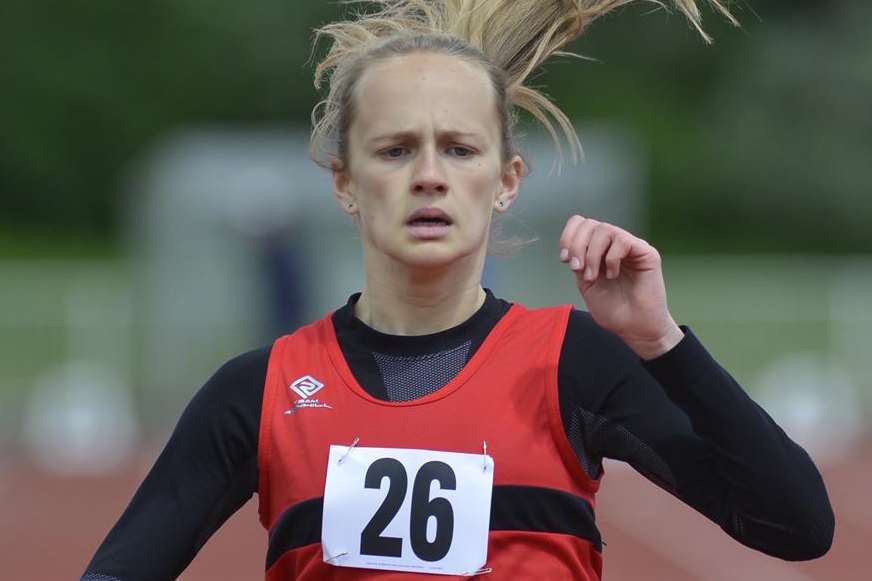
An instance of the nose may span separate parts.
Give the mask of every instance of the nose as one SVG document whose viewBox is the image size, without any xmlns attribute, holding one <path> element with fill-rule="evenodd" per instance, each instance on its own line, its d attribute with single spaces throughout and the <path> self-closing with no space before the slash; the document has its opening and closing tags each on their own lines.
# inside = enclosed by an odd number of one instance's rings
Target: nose
<svg viewBox="0 0 872 581">
<path fill-rule="evenodd" d="M 414 172 L 411 184 L 411 192 L 417 194 L 443 194 L 447 192 L 448 186 L 442 163 L 435 148 L 433 147 L 422 147 L 419 152 L 414 168 Z"/>
</svg>

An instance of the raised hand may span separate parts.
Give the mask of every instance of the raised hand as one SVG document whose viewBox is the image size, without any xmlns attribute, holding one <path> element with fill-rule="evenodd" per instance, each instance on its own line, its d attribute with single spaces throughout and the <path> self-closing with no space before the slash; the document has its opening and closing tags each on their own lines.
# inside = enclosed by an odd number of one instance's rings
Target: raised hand
<svg viewBox="0 0 872 581">
<path fill-rule="evenodd" d="M 663 354 L 679 343 L 684 334 L 672 318 L 668 309 L 660 256 L 657 250 L 645 241 L 616 226 L 574 214 L 568 219 L 560 238 L 560 261 L 567 263 L 576 276 L 576 284 L 594 320 L 602 327 L 618 335 L 642 358 L 651 359 Z"/>
</svg>

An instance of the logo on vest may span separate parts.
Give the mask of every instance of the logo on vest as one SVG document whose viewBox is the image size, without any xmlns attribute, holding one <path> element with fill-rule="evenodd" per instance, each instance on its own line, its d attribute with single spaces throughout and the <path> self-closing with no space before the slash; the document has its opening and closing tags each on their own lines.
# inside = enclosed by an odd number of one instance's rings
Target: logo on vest
<svg viewBox="0 0 872 581">
<path fill-rule="evenodd" d="M 299 397 L 288 410 L 284 411 L 284 415 L 293 415 L 297 410 L 307 408 L 320 408 L 333 409 L 329 404 L 318 399 L 310 397 L 319 391 L 324 387 L 323 383 L 309 375 L 306 375 L 295 380 L 289 385 L 289 389 Z"/>
</svg>

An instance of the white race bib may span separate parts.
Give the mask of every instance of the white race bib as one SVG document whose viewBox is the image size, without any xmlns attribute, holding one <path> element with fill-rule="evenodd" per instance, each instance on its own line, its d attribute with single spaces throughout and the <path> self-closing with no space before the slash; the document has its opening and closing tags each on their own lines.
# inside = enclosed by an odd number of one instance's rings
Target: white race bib
<svg viewBox="0 0 872 581">
<path fill-rule="evenodd" d="M 353 447 L 331 445 L 325 487 L 322 527 L 322 546 L 325 562 L 339 566 L 451 575 L 473 574 L 486 563 L 494 463 L 489 455 L 405 449 Z"/>
</svg>

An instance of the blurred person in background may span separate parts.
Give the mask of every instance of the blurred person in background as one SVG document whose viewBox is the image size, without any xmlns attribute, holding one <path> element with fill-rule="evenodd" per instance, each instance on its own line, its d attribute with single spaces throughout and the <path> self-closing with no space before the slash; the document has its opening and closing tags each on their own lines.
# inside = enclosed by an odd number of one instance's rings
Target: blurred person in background
<svg viewBox="0 0 872 581">
<path fill-rule="evenodd" d="M 601 579 L 603 546 L 593 517 L 604 457 L 622 460 L 714 522 L 739 542 L 780 559 L 801 560 L 823 556 L 832 542 L 834 520 L 825 487 L 813 462 L 715 361 L 689 329 L 676 324 L 668 309 L 660 256 L 654 246 L 616 226 L 574 214 L 564 225 L 555 259 L 565 262 L 589 311 L 562 306 L 530 310 L 480 286 L 494 213 L 507 212 L 518 195 L 526 168 L 511 139 L 515 107 L 524 109 L 547 127 L 559 148 L 561 130 L 576 157 L 579 143 L 566 116 L 541 93 L 524 84 L 533 70 L 620 2 L 604 0 L 382 0 L 377 11 L 319 29 L 333 44 L 316 70 L 316 85 L 327 78 L 330 93 L 318 108 L 312 142 L 313 159 L 332 170 L 336 198 L 359 228 L 366 276 L 365 288 L 328 316 L 226 363 L 193 398 L 152 470 L 87 567 L 84 581 L 176 579 L 220 525 L 257 492 L 262 525 L 269 531 L 266 579 L 404 579 L 425 571 L 459 575 L 488 574 L 493 579 Z M 676 0 L 676 5 L 702 33 L 693 1 Z"/>
</svg>

